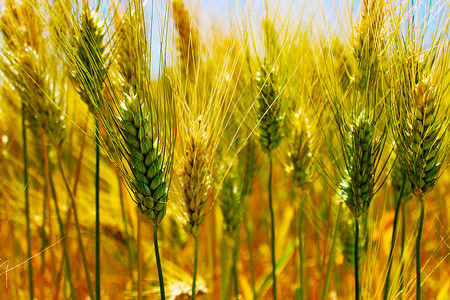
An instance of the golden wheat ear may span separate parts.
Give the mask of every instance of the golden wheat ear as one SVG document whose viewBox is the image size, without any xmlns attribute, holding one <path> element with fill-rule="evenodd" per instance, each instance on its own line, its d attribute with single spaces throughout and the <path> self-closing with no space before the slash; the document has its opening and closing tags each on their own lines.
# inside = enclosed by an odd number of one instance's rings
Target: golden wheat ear
<svg viewBox="0 0 450 300">
<path fill-rule="evenodd" d="M 211 161 L 212 160 L 208 133 L 200 118 L 196 121 L 192 122 L 190 129 L 190 136 L 187 138 L 185 154 L 183 157 L 182 169 L 179 174 L 185 203 L 187 210 L 186 231 L 196 238 L 200 232 L 200 226 L 203 222 L 208 211 L 207 203 L 212 194 Z"/>
</svg>

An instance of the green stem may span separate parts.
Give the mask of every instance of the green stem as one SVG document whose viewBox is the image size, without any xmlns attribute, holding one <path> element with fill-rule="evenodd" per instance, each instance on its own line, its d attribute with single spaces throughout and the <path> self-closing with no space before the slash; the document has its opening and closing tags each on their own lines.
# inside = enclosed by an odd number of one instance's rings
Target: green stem
<svg viewBox="0 0 450 300">
<path fill-rule="evenodd" d="M 95 127 L 96 156 L 95 179 L 95 208 L 96 212 L 95 225 L 95 262 L 96 268 L 95 266 L 96 274 L 96 299 L 100 300 L 100 185 L 100 157 L 99 124 L 97 119 L 96 122 Z"/>
<path fill-rule="evenodd" d="M 65 270 L 69 286 L 71 298 L 72 300 L 76 299 L 73 286 L 70 264 L 69 259 L 68 249 L 67 242 L 64 231 L 64 227 L 63 222 L 61 217 L 56 193 L 51 172 L 51 168 L 49 168 L 49 182 L 51 189 L 52 196 L 55 207 L 57 218 L 60 234 L 62 239 L 63 247 L 64 260 Z M 47 154 L 48 156 L 48 151 Z"/>
<path fill-rule="evenodd" d="M 300 203 L 298 225 L 299 247 L 300 269 L 300 299 L 303 300 L 304 294 L 304 266 L 303 262 L 304 258 L 303 243 L 303 215 L 305 196 L 304 198 L 304 193 L 302 193 L 302 198 Z"/>
<path fill-rule="evenodd" d="M 194 268 L 193 274 L 192 293 L 192 300 L 195 300 L 196 292 L 196 278 L 197 274 L 198 256 L 198 238 L 196 235 L 195 240 L 195 247 Z"/>
<path fill-rule="evenodd" d="M 334 251 L 336 243 L 339 227 L 340 216 L 342 205 L 342 201 L 339 205 L 338 212 L 335 224 L 335 230 L 334 228 L 333 238 L 330 251 L 330 256 L 328 261 L 326 274 L 324 283 L 321 296 L 321 299 L 324 300 L 326 299 L 326 297 L 329 285 L 331 273 L 332 266 L 334 262 L 334 257 L 335 251 Z"/>
<path fill-rule="evenodd" d="M 24 181 L 25 203 L 26 229 L 27 249 L 27 254 L 28 258 L 31 258 L 31 241 L 30 218 L 29 200 L 28 179 L 28 170 L 27 147 L 27 137 L 25 119 L 25 105 L 22 101 L 22 129 L 23 151 L 24 175 Z M 31 300 L 33 300 L 34 296 L 33 275 L 32 259 L 29 259 L 28 262 L 29 288 L 29 296 Z"/>
<path fill-rule="evenodd" d="M 47 220 L 47 199 L 48 193 L 44 192 L 45 194 L 43 204 L 43 218 L 41 230 L 41 240 L 42 244 L 41 249 L 43 252 L 41 254 L 42 258 L 41 269 L 42 274 L 45 270 L 46 265 L 45 264 L 45 253 L 44 249 L 48 246 L 48 241 L 46 232 L 45 227 Z M 44 189 L 47 190 L 48 188 L 48 183 L 46 179 L 45 180 Z M 45 144 L 44 147 L 46 147 Z"/>
<path fill-rule="evenodd" d="M 226 241 L 224 237 L 221 244 L 221 271 L 222 269 L 221 276 L 221 299 L 223 300 L 227 300 L 229 299 L 230 287 L 230 278 L 229 257 L 229 246 L 227 241 Z"/>
<path fill-rule="evenodd" d="M 158 244 L 157 235 L 157 231 L 158 227 L 155 223 L 153 227 L 154 237 L 154 243 L 156 259 L 157 266 L 158 272 L 159 281 L 160 289 L 161 300 L 164 300 L 165 298 L 164 283 L 160 257 Z"/>
<path fill-rule="evenodd" d="M 252 289 L 253 293 L 253 299 L 256 299 L 255 277 L 254 272 L 253 262 L 253 258 L 251 242 L 251 238 L 249 226 L 248 221 L 247 213 L 244 213 L 244 222 L 246 234 L 247 248 L 248 246 L 249 256 L 250 272 Z"/>
<path fill-rule="evenodd" d="M 403 203 L 402 206 L 402 223 L 401 242 L 401 247 L 400 260 L 402 263 L 401 262 L 400 279 L 400 290 L 403 290 L 404 274 L 404 268 L 403 257 L 405 246 L 405 239 L 406 237 L 405 232 L 406 220 L 405 207 L 405 203 Z M 400 294 L 401 299 L 402 298 L 402 294 Z"/>
<path fill-rule="evenodd" d="M 385 283 L 384 288 L 384 300 L 388 300 L 389 289 L 390 279 L 390 275 L 392 266 L 394 249 L 395 247 L 398 224 L 399 214 L 401 206 L 402 199 L 407 178 L 406 173 L 407 172 L 403 172 L 403 177 L 402 184 L 396 205 L 394 220 L 392 236 L 391 241 L 391 247 L 388 260 L 388 269 Z"/>
<path fill-rule="evenodd" d="M 123 193 L 121 184 L 120 175 L 121 174 L 117 173 L 118 184 L 119 190 L 119 197 L 121 208 L 121 212 L 124 226 L 124 230 L 126 241 L 126 247 L 127 245 L 129 271 L 131 275 L 132 278 L 133 276 L 133 255 L 130 240 L 128 229 L 128 224 L 125 211 L 125 206 L 123 197 Z"/>
<path fill-rule="evenodd" d="M 76 203 L 74 197 L 67 180 L 62 164 L 61 153 L 58 153 L 57 158 L 58 156 L 58 164 L 65 186 L 70 198 L 75 222 L 75 226 L 77 231 L 77 236 L 79 244 L 82 257 L 85 274 L 86 279 L 88 286 L 88 288 L 91 299 L 94 299 L 94 293 L 88 265 L 84 247 L 78 216 L 77 208 Z"/>
<path fill-rule="evenodd" d="M 50 193 L 48 170 L 49 163 L 48 162 L 47 145 L 46 136 L 44 131 L 42 128 L 42 143 L 43 149 L 44 169 L 43 167 L 44 175 L 44 190 L 43 213 L 43 218 L 41 231 L 42 249 L 43 250 L 48 246 L 48 240 L 45 228 L 47 221 L 47 211 L 49 203 L 49 197 Z M 42 259 L 41 272 L 43 273 L 45 270 L 45 250 L 42 253 Z M 50 221 L 49 224 L 50 226 Z"/>
<path fill-rule="evenodd" d="M 358 257 L 359 245 L 359 225 L 358 218 L 355 218 L 355 241 L 354 256 L 355 276 L 355 300 L 359 300 L 360 299 L 360 295 L 359 276 L 359 261 Z"/>
<path fill-rule="evenodd" d="M 142 300 L 142 266 L 141 253 L 142 251 L 141 246 L 142 248 L 141 241 L 141 214 L 139 210 L 137 212 L 138 219 L 137 222 L 137 257 L 138 269 L 137 290 L 138 294 L 137 300 Z"/>
<path fill-rule="evenodd" d="M 238 230 L 236 229 L 234 241 L 235 243 L 233 248 L 232 257 L 232 266 L 234 283 L 234 287 L 235 299 L 239 299 L 239 285 L 237 264 L 239 247 L 239 237 Z"/>
<path fill-rule="evenodd" d="M 275 230 L 274 213 L 272 197 L 272 182 L 273 164 L 273 160 L 271 154 L 269 154 L 269 161 L 270 165 L 269 174 L 268 186 L 269 198 L 269 203 L 271 222 L 271 251 L 272 267 L 273 289 L 273 299 L 277 299 L 276 280 L 276 265 L 275 242 Z"/>
<path fill-rule="evenodd" d="M 421 210 L 418 222 L 418 231 L 416 243 L 416 272 L 417 276 L 416 285 L 416 299 L 419 300 L 421 299 L 421 267 L 420 250 L 421 240 L 423 227 L 424 215 L 425 208 L 424 205 L 424 200 L 423 195 L 420 199 Z"/>
</svg>

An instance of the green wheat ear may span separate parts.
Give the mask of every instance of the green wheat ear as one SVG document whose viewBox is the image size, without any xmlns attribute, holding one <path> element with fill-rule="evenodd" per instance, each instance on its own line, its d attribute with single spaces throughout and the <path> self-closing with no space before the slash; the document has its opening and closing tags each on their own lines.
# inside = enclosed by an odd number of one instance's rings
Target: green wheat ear
<svg viewBox="0 0 450 300">
<path fill-rule="evenodd" d="M 375 135 L 375 128 L 371 121 L 370 122 L 363 112 L 354 123 L 350 127 L 347 138 L 346 150 L 347 156 L 347 167 L 343 181 L 341 184 L 341 191 L 343 200 L 351 211 L 355 218 L 357 218 L 367 211 L 374 195 L 376 165 L 379 159 L 381 152 L 382 139 L 377 139 Z"/>
<path fill-rule="evenodd" d="M 143 214 L 153 221 L 154 224 L 159 224 L 165 216 L 168 198 L 168 192 L 165 168 L 163 157 L 158 147 L 158 139 L 152 140 L 152 134 L 149 129 L 150 119 L 141 117 L 142 111 L 141 101 L 133 94 L 129 95 L 125 94 L 125 104 L 122 110 L 122 118 L 119 122 L 121 127 L 120 131 L 123 137 L 129 156 L 127 160 L 134 177 L 134 183 L 133 188 L 137 197 L 138 206 Z"/>
<path fill-rule="evenodd" d="M 420 196 L 432 190 L 438 179 L 441 166 L 441 160 L 440 155 L 443 137 L 442 126 L 437 120 L 437 116 L 438 110 L 435 98 L 435 87 L 433 84 L 431 76 L 425 78 L 421 78 L 414 88 L 415 98 L 415 103 L 413 103 L 413 109 L 414 119 L 408 124 L 409 130 L 405 134 L 405 138 L 409 141 L 410 149 L 402 149 L 404 158 L 409 162 L 405 166 L 407 169 L 413 192 L 416 196 Z"/>
<path fill-rule="evenodd" d="M 293 136 L 289 144 L 290 149 L 288 154 L 289 162 L 288 170 L 292 175 L 294 182 L 297 187 L 304 188 L 313 181 L 313 164 L 312 141 L 312 137 L 309 128 L 308 120 L 303 112 L 300 109 L 294 116 L 292 123 L 292 127 L 290 130 Z"/>
<path fill-rule="evenodd" d="M 221 198 L 220 205 L 224 219 L 224 229 L 228 236 L 232 237 L 236 231 L 242 219 L 243 215 L 245 211 L 245 204 L 243 200 L 241 187 L 240 182 L 239 173 L 236 165 L 231 166 L 226 176 L 223 181 L 220 194 Z"/>
<path fill-rule="evenodd" d="M 276 78 L 275 69 L 264 63 L 256 75 L 256 81 L 259 93 L 258 98 L 259 107 L 258 110 L 258 117 L 260 121 L 258 126 L 259 132 L 259 140 L 261 147 L 266 153 L 270 153 L 274 149 L 278 147 L 283 137 L 282 133 L 283 115 L 279 104 L 281 95 L 280 89 L 277 85 Z"/>
</svg>

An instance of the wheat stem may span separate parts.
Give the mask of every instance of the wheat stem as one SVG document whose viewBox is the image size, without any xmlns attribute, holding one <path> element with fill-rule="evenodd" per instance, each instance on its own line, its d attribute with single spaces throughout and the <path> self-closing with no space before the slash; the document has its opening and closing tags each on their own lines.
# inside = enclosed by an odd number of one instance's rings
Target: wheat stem
<svg viewBox="0 0 450 300">
<path fill-rule="evenodd" d="M 194 252 L 195 250 L 194 265 L 193 277 L 192 290 L 192 300 L 195 300 L 196 292 L 196 278 L 197 274 L 198 256 L 198 236 L 196 236 L 194 237 L 195 241 L 195 247 Z"/>
<path fill-rule="evenodd" d="M 405 247 L 405 236 L 406 238 L 405 230 L 406 220 L 405 207 L 405 203 L 403 203 L 402 206 L 402 223 L 401 242 L 401 247 L 400 260 L 402 263 L 401 262 L 400 279 L 400 291 L 403 290 L 404 276 L 404 263 L 402 262 L 403 258 L 404 251 Z"/>
<path fill-rule="evenodd" d="M 359 240 L 359 224 L 357 216 L 355 219 L 355 241 L 354 256 L 355 276 L 355 300 L 359 300 L 360 298 L 360 294 L 359 275 L 359 261 L 358 256 L 359 244 L 358 246 Z"/>
<path fill-rule="evenodd" d="M 232 252 L 232 269 L 233 273 L 234 287 L 235 299 L 239 299 L 239 288 L 238 281 L 239 283 L 238 276 L 237 262 L 238 260 L 239 242 L 239 238 L 238 229 L 236 229 L 234 241 L 235 243 Z"/>
<path fill-rule="evenodd" d="M 421 209 L 418 224 L 418 231 L 416 243 L 416 272 L 417 276 L 416 283 L 416 299 L 419 300 L 421 299 L 421 267 L 420 250 L 421 240 L 423 227 L 424 215 L 425 208 L 424 203 L 424 197 L 422 196 L 421 195 L 420 200 Z"/>
<path fill-rule="evenodd" d="M 270 166 L 269 171 L 268 190 L 269 194 L 269 203 L 271 222 L 271 251 L 272 267 L 273 289 L 273 299 L 277 299 L 276 280 L 276 266 L 275 243 L 275 234 L 274 213 L 272 197 L 272 185 L 273 161 L 271 153 L 269 151 L 269 162 Z"/>
<path fill-rule="evenodd" d="M 47 215 L 49 196 L 50 193 L 49 190 L 50 189 L 48 179 L 48 169 L 47 148 L 47 144 L 46 137 L 45 133 L 43 129 L 41 129 L 43 150 L 44 168 L 44 190 L 43 213 L 43 218 L 41 230 L 41 236 L 42 244 L 41 248 L 42 252 L 42 257 L 41 272 L 44 273 L 46 265 L 45 264 L 45 249 L 48 245 L 48 239 L 46 234 L 45 227 L 48 217 Z"/>
<path fill-rule="evenodd" d="M 343 202 L 340 202 L 336 219 L 335 227 L 333 235 L 333 238 L 330 251 L 330 255 L 327 266 L 326 274 L 322 291 L 321 299 L 324 300 L 326 299 L 327 292 L 328 290 L 331 273 L 332 266 L 334 261 L 334 257 L 335 251 L 334 251 L 336 243 L 339 228 L 340 220 L 340 215 L 342 207 Z"/>
<path fill-rule="evenodd" d="M 384 300 L 388 300 L 389 289 L 390 279 L 390 275 L 392 266 L 393 256 L 395 246 L 397 231 L 399 215 L 400 210 L 402 201 L 403 193 L 405 188 L 407 177 L 406 172 L 403 172 L 403 177 L 402 184 L 398 198 L 396 206 L 394 220 L 392 236 L 391 243 L 391 247 L 388 260 L 388 269 L 385 283 L 384 288 Z"/>
<path fill-rule="evenodd" d="M 31 255 L 31 241 L 30 218 L 29 201 L 28 178 L 28 170 L 27 147 L 27 137 L 25 121 L 26 115 L 25 108 L 25 104 L 26 103 L 22 102 L 22 129 L 23 151 L 24 175 L 24 181 L 25 203 L 26 229 L 27 249 L 27 255 L 30 259 Z M 32 262 L 31 258 L 28 262 L 29 287 L 29 295 L 31 300 L 33 300 L 34 296 L 33 277 L 33 271 Z"/>
<path fill-rule="evenodd" d="M 304 267 L 303 260 L 304 256 L 303 245 L 303 215 L 305 196 L 303 192 L 302 193 L 302 198 L 300 204 L 299 212 L 298 225 L 299 250 L 300 266 L 300 299 L 303 300 L 304 296 Z"/>
<path fill-rule="evenodd" d="M 75 226 L 77 231 L 77 236 L 79 244 L 82 257 L 85 275 L 88 287 L 90 297 L 94 300 L 94 293 L 90 276 L 90 273 L 85 252 L 84 245 L 82 240 L 82 236 L 78 217 L 78 213 L 75 200 L 72 192 L 69 185 L 62 165 L 61 153 L 58 153 L 57 158 L 58 164 L 62 177 L 65 186 L 71 200 L 71 204 L 73 212 L 75 222 Z"/>
<path fill-rule="evenodd" d="M 221 271 L 222 269 L 221 276 L 221 291 L 220 295 L 222 300 L 229 299 L 230 289 L 230 280 L 229 259 L 229 244 L 225 239 L 221 244 Z"/>
<path fill-rule="evenodd" d="M 96 208 L 95 217 L 95 244 L 96 278 L 96 299 L 100 300 L 100 202 L 100 157 L 99 124 L 96 118 L 95 128 L 95 132 L 96 140 L 95 138 L 96 148 L 96 156 L 95 179 L 95 210 Z"/>
<path fill-rule="evenodd" d="M 137 223 L 137 258 L 138 268 L 137 289 L 137 298 L 138 300 L 142 300 L 142 263 L 141 256 L 142 248 L 141 250 L 142 245 L 141 240 L 141 215 L 138 207 L 137 216 L 138 216 Z"/>
<path fill-rule="evenodd" d="M 72 300 L 76 299 L 74 292 L 70 265 L 69 258 L 68 250 L 67 241 L 64 231 L 64 227 L 60 212 L 58 205 L 57 197 L 54 185 L 51 169 L 49 167 L 48 178 L 49 182 L 53 200 L 55 207 L 58 224 L 63 245 L 64 262 L 67 279 L 68 280 L 71 297 Z M 46 151 L 47 160 L 48 162 L 48 151 Z"/>
<path fill-rule="evenodd" d="M 249 256 L 250 272 L 251 280 L 253 295 L 253 299 L 256 299 L 255 278 L 253 263 L 253 258 L 251 242 L 251 238 L 249 226 L 248 221 L 247 213 L 244 213 L 244 222 L 246 234 L 247 248 L 248 246 Z"/>
<path fill-rule="evenodd" d="M 164 300 L 165 298 L 164 283 L 160 257 L 158 244 L 157 235 L 157 231 L 158 227 L 155 222 L 153 226 L 154 239 L 154 243 L 156 259 L 159 280 L 160 290 L 161 299 Z"/>
</svg>

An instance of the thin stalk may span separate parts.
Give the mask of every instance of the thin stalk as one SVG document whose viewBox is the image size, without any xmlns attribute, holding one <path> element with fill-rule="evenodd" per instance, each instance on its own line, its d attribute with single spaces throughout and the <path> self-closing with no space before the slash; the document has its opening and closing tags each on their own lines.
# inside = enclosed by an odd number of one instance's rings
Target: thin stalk
<svg viewBox="0 0 450 300">
<path fill-rule="evenodd" d="M 421 209 L 418 224 L 418 231 L 416 243 L 416 275 L 417 273 L 416 279 L 417 277 L 416 284 L 416 299 L 419 300 L 421 299 L 421 267 L 420 250 L 421 240 L 423 227 L 424 215 L 425 208 L 424 203 L 424 197 L 422 196 L 421 195 L 420 200 Z"/>
<path fill-rule="evenodd" d="M 82 257 L 85 274 L 86 279 L 88 286 L 88 288 L 91 299 L 94 299 L 94 293 L 89 269 L 85 252 L 84 245 L 82 240 L 82 236 L 79 222 L 77 209 L 76 204 L 74 197 L 67 180 L 62 164 L 61 153 L 58 153 L 57 158 L 59 167 L 65 186 L 71 200 L 71 204 L 73 212 L 75 222 L 75 226 L 77 231 L 77 236 L 79 244 Z"/>
<path fill-rule="evenodd" d="M 142 245 L 141 238 L 141 218 L 140 211 L 138 211 L 137 214 L 138 218 L 137 223 L 137 257 L 138 269 L 137 290 L 138 294 L 137 300 L 142 300 L 142 263 L 141 256 L 142 248 L 141 250 Z"/>
<path fill-rule="evenodd" d="M 277 299 L 276 280 L 276 266 L 275 243 L 275 234 L 274 213 L 272 197 L 272 182 L 273 164 L 273 160 L 271 155 L 269 152 L 269 161 L 270 165 L 269 174 L 268 186 L 269 198 L 269 203 L 271 222 L 271 251 L 272 267 L 273 289 L 273 299 Z"/>
<path fill-rule="evenodd" d="M 405 246 L 405 240 L 406 236 L 405 234 L 406 218 L 405 207 L 405 203 L 403 203 L 402 206 L 402 222 L 401 241 L 401 247 L 400 260 L 402 263 L 401 262 L 400 277 L 400 290 L 403 290 L 404 272 L 404 268 L 403 257 Z M 400 294 L 401 299 L 402 298 L 402 294 Z"/>
<path fill-rule="evenodd" d="M 355 300 L 359 300 L 360 299 L 360 295 L 359 276 L 359 262 L 358 258 L 359 242 L 359 225 L 358 218 L 355 218 L 355 243 L 354 256 L 355 276 Z"/>
<path fill-rule="evenodd" d="M 322 289 L 321 300 L 325 300 L 326 298 L 329 285 L 332 267 L 334 260 L 335 248 L 339 226 L 340 216 L 342 205 L 342 201 L 339 205 L 338 212 L 336 219 L 334 232 L 333 234 L 333 238 L 330 251 L 330 256 L 328 261 L 325 279 L 324 284 Z"/>
<path fill-rule="evenodd" d="M 302 198 L 300 203 L 298 223 L 299 248 L 300 268 L 300 299 L 303 300 L 304 296 L 304 267 L 303 260 L 304 256 L 303 245 L 303 214 L 305 197 L 303 191 L 302 193 Z"/>
<path fill-rule="evenodd" d="M 25 203 L 26 229 L 27 249 L 27 254 L 28 258 L 31 258 L 31 241 L 30 218 L 29 200 L 28 179 L 28 170 L 27 147 L 27 137 L 25 119 L 25 105 L 22 101 L 22 129 L 23 151 L 24 175 L 24 181 Z M 29 288 L 29 296 L 31 300 L 34 300 L 34 295 L 33 274 L 32 259 L 29 259 L 28 262 Z"/>
<path fill-rule="evenodd" d="M 195 300 L 196 292 L 196 278 L 197 274 L 198 256 L 198 237 L 195 237 L 195 247 L 194 268 L 193 274 L 192 293 L 192 300 Z"/>
<path fill-rule="evenodd" d="M 74 198 L 76 197 L 78 189 L 78 184 L 81 172 L 82 164 L 84 155 L 84 151 L 86 144 L 86 134 L 83 134 L 82 137 L 81 147 L 78 158 L 77 163 L 77 165 L 74 176 L 73 190 L 72 188 Z M 69 208 L 66 213 L 66 217 L 65 232 L 69 232 L 71 216 L 72 214 L 72 205 L 69 205 Z M 86 132 L 87 127 L 87 123 L 85 123 L 85 125 L 83 129 L 82 128 L 82 132 Z"/>
<path fill-rule="evenodd" d="M 248 221 L 247 213 L 244 213 L 244 222 L 246 234 L 247 248 L 248 246 L 249 256 L 250 272 L 252 289 L 253 293 L 253 299 L 257 299 L 256 298 L 255 277 L 253 263 L 253 258 L 251 242 L 251 238 Z"/>
<path fill-rule="evenodd" d="M 73 286 L 70 264 L 69 259 L 68 249 L 67 242 L 64 231 L 64 227 L 63 222 L 61 218 L 60 211 L 58 205 L 57 197 L 53 181 L 50 167 L 49 169 L 48 179 L 50 186 L 53 200 L 55 207 L 57 218 L 60 234 L 62 239 L 65 270 L 70 291 L 71 299 L 74 300 L 76 299 Z M 48 150 L 46 153 L 48 160 Z"/>
<path fill-rule="evenodd" d="M 221 244 L 221 281 L 220 285 L 221 291 L 221 299 L 223 300 L 227 300 L 229 299 L 230 287 L 230 278 L 229 257 L 229 250 L 230 248 L 227 241 L 224 238 Z"/>
<path fill-rule="evenodd" d="M 157 231 L 158 227 L 155 223 L 153 227 L 154 239 L 154 243 L 156 259 L 159 280 L 160 290 L 161 299 L 164 300 L 165 298 L 164 283 L 160 257 L 158 244 L 157 235 Z"/>
<path fill-rule="evenodd" d="M 95 134 L 96 138 L 95 140 L 96 146 L 96 156 L 95 179 L 95 207 L 96 211 L 95 226 L 95 262 L 96 268 L 95 266 L 96 274 L 96 299 L 100 300 L 100 202 L 100 157 L 99 124 L 96 118 L 95 130 Z"/>
<path fill-rule="evenodd" d="M 384 300 L 388 300 L 389 289 L 390 279 L 390 275 L 392 266 L 394 249 L 395 247 L 398 223 L 399 216 L 401 205 L 403 195 L 406 182 L 407 178 L 406 176 L 406 172 L 403 172 L 403 177 L 402 184 L 396 205 L 394 220 L 392 236 L 391 243 L 391 247 L 388 260 L 388 269 L 385 283 L 384 288 Z"/>
<path fill-rule="evenodd" d="M 48 179 L 48 163 L 47 156 L 46 151 L 47 153 L 47 147 L 46 136 L 43 129 L 41 130 L 42 136 L 43 153 L 44 163 L 44 191 L 43 212 L 43 218 L 41 230 L 41 239 L 42 243 L 41 250 L 44 250 L 48 245 L 48 240 L 45 228 L 47 221 L 47 210 L 48 202 L 50 191 Z M 45 270 L 46 265 L 45 264 L 45 251 L 43 251 L 41 255 L 42 257 L 41 270 L 42 274 Z M 42 287 L 43 289 L 43 284 Z"/>
<path fill-rule="evenodd" d="M 119 197 L 121 208 L 121 212 L 124 226 L 124 230 L 128 255 L 129 263 L 129 271 L 131 276 L 133 277 L 133 255 L 131 247 L 130 239 L 128 231 L 128 224 L 125 211 L 125 207 L 121 182 L 120 175 L 121 174 L 117 173 L 118 184 L 119 190 Z"/>
<path fill-rule="evenodd" d="M 301 258 L 300 257 L 300 252 L 298 247 L 297 246 L 294 253 L 293 262 L 293 272 L 294 276 L 293 281 L 294 283 L 298 282 L 299 285 L 293 289 L 293 299 L 298 300 L 300 300 L 300 285 L 301 285 L 299 277 L 300 271 L 299 272 L 300 266 L 299 268 Z M 294 234 L 297 239 L 299 238 L 298 236 L 299 228 L 298 230 L 299 207 L 300 205 L 296 206 L 294 206 L 294 215 L 293 219 L 294 227 Z M 294 194 L 295 196 L 295 191 L 294 193 L 295 188 L 291 188 L 291 200 L 295 199 Z"/>
<path fill-rule="evenodd" d="M 236 229 L 234 241 L 235 243 L 232 252 L 232 270 L 233 274 L 234 286 L 235 299 L 239 299 L 239 285 L 237 264 L 239 247 L 239 237 L 238 230 Z"/>
</svg>

